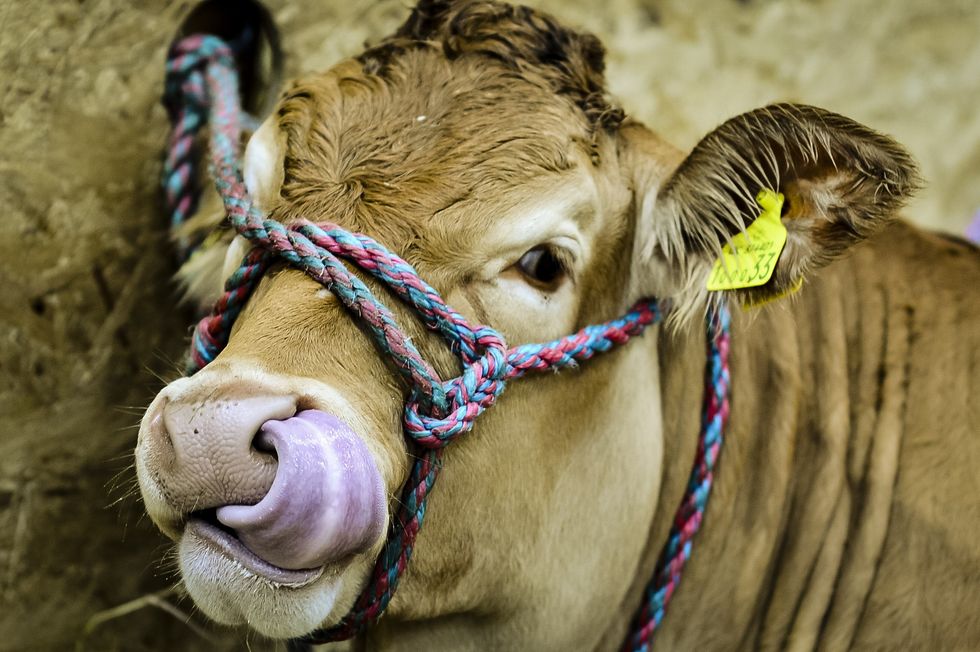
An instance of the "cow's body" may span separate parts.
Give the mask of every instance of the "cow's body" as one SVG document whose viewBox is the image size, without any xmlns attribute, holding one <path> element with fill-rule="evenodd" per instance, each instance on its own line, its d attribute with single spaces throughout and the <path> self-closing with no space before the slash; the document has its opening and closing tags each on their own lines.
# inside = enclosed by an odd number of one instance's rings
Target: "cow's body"
<svg viewBox="0 0 980 652">
<path fill-rule="evenodd" d="M 976 541 L 980 512 L 976 468 L 980 467 L 980 410 L 977 406 L 980 297 L 980 249 L 899 223 L 819 274 L 794 299 L 736 314 L 733 330 L 732 416 L 707 517 L 656 644 L 666 650 L 790 649 L 795 650 L 971 650 L 980 640 L 980 553 Z M 647 546 L 619 603 L 599 602 L 591 608 L 604 613 L 593 640 L 575 649 L 617 650 L 668 531 L 687 482 L 701 419 L 705 350 L 702 328 L 691 328 L 675 335 L 661 333 L 658 354 L 666 430 L 663 479 L 656 516 L 648 530 L 635 533 Z M 395 602 L 392 618 L 371 633 L 369 649 L 504 649 L 499 622 L 463 617 L 413 621 L 417 615 L 409 605 L 426 600 L 408 588 L 405 602 Z M 459 481 L 449 468 L 440 490 L 451 492 Z M 433 521 L 442 518 L 439 502 L 433 502 Z M 623 578 L 609 578 L 608 585 L 621 587 Z M 422 540 L 419 564 L 429 555 Z"/>
<path fill-rule="evenodd" d="M 691 561 L 657 642 L 665 649 L 974 650 L 980 640 L 980 552 L 976 541 L 980 512 L 980 487 L 975 470 L 980 467 L 980 412 L 976 398 L 980 383 L 980 251 L 964 242 L 955 242 L 900 223 L 820 273 L 793 301 L 744 313 L 733 329 L 732 418 L 709 510 Z M 667 432 L 662 506 L 675 506 L 683 490 L 701 406 L 695 389 L 702 384 L 703 340 L 697 332 L 663 339 L 660 355 Z M 672 509 L 662 510 L 650 532 L 655 549 L 665 538 Z M 640 575 L 653 567 L 649 556 Z"/>
<path fill-rule="evenodd" d="M 529 10 L 484 1 L 423 0 L 399 32 L 358 58 L 294 84 L 248 146 L 244 175 L 257 206 L 282 222 L 305 218 L 367 233 L 403 256 L 468 320 L 496 327 L 512 345 L 545 341 L 621 314 L 638 299 L 658 296 L 671 311 L 666 323 L 573 371 L 514 381 L 498 404 L 449 449 L 409 568 L 384 618 L 366 634 L 370 650 L 613 649 L 620 644 L 686 485 L 700 428 L 706 340 L 699 317 L 710 303 L 773 300 L 807 279 L 797 296 L 735 314 L 732 336 L 731 418 L 706 518 L 656 644 L 663 649 L 966 649 L 980 644 L 975 612 L 980 600 L 977 486 L 980 363 L 980 252 L 890 220 L 916 185 L 915 166 L 897 143 L 847 119 L 813 107 L 777 105 L 738 116 L 710 133 L 687 157 L 621 113 L 604 95 L 601 45 Z M 333 295 L 300 271 L 273 268 L 240 315 L 225 350 L 197 375 L 170 383 L 147 410 L 137 451 L 137 468 L 149 515 L 178 544 L 182 576 L 198 606 L 218 621 L 247 624 L 270 636 L 290 638 L 338 621 L 364 586 L 415 455 L 401 434 L 401 418 L 408 390 Z M 753 195 L 764 188 L 786 194 L 780 221 L 789 234 L 770 281 L 756 287 L 708 294 L 704 282 L 723 244 L 759 216 Z M 292 442 L 325 451 L 320 470 L 334 464 L 329 440 L 354 447 L 361 469 L 325 498 L 283 488 L 265 516 L 255 516 L 272 487 L 304 487 L 313 473 L 288 460 Z M 458 360 L 402 304 L 386 300 L 406 333 L 443 379 L 459 374 Z M 378 506 L 376 518 L 344 520 L 316 501 Z M 220 282 L 221 273 L 201 263 L 184 273 L 201 286 Z M 333 420 L 328 430 L 295 426 L 308 411 Z M 321 527 L 322 541 L 302 529 L 309 522 Z M 234 268 L 244 249 L 236 243 L 228 257 Z"/>
</svg>

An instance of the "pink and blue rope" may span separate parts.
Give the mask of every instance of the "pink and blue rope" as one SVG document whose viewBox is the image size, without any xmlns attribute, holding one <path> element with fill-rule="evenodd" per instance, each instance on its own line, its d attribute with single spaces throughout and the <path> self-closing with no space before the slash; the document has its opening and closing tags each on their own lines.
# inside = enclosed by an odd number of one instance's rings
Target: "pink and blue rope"
<svg viewBox="0 0 980 652">
<path fill-rule="evenodd" d="M 721 309 L 708 319 L 708 356 L 705 374 L 705 392 L 702 416 L 702 428 L 694 463 L 682 501 L 675 514 L 667 542 L 658 559 L 653 578 L 644 591 L 644 600 L 634 618 L 622 650 L 630 652 L 648 652 L 655 631 L 663 619 L 667 605 L 679 584 L 681 573 L 691 555 L 694 537 L 702 523 L 713 481 L 713 471 L 719 455 L 729 414 L 729 378 L 728 360 L 730 337 L 730 316 L 727 310 Z"/>
<path fill-rule="evenodd" d="M 497 401 L 508 381 L 532 372 L 572 366 L 625 343 L 662 318 L 657 301 L 640 301 L 621 317 L 550 342 L 508 348 L 499 332 L 486 326 L 471 326 L 464 317 L 448 306 L 408 263 L 366 235 L 348 232 L 337 225 L 300 220 L 287 225 L 263 216 L 249 200 L 241 175 L 239 155 L 243 127 L 248 120 L 241 109 L 234 59 L 228 46 L 215 37 L 196 35 L 177 42 L 167 63 L 166 98 L 174 125 L 164 175 L 165 192 L 174 225 L 180 225 L 194 210 L 194 139 L 206 122 L 209 129 L 210 170 L 232 227 L 253 245 L 213 309 L 195 328 L 187 372 L 192 374 L 211 362 L 225 346 L 234 321 L 268 266 L 279 259 L 301 270 L 330 290 L 369 332 L 382 353 L 391 361 L 410 387 L 403 418 L 405 432 L 422 450 L 404 487 L 399 508 L 371 578 L 348 615 L 336 625 L 303 637 L 308 643 L 348 639 L 381 616 L 390 601 L 412 555 L 413 546 L 424 519 L 427 500 L 441 468 L 443 447 L 472 428 L 476 418 Z M 728 411 L 728 314 L 722 309 L 709 322 L 709 359 L 703 430 L 689 486 L 644 603 L 637 615 L 626 649 L 645 651 L 675 588 L 704 513 Z M 427 328 L 441 335 L 461 361 L 462 374 L 446 381 L 440 379 L 398 325 L 390 310 L 344 265 L 345 260 L 382 282 L 401 300 L 413 308 Z"/>
</svg>

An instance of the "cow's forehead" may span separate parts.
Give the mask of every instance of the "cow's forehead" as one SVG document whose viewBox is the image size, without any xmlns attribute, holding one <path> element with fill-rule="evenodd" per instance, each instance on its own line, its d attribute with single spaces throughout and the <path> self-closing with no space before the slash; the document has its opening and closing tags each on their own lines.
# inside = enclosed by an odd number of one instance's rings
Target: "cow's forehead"
<svg viewBox="0 0 980 652">
<path fill-rule="evenodd" d="M 468 227 L 458 209 L 466 205 L 474 226 L 486 227 L 491 214 L 520 201 L 524 194 L 530 200 L 550 178 L 557 179 L 588 161 L 589 126 L 579 110 L 530 74 L 518 74 L 483 57 L 464 57 L 451 61 L 431 49 L 406 52 L 382 77 L 365 73 L 356 61 L 346 61 L 328 72 L 298 80 L 285 95 L 274 117 L 284 145 L 284 178 L 276 217 L 286 220 L 301 216 L 316 221 L 331 221 L 393 243 L 423 239 L 433 230 L 446 234 L 447 221 L 465 231 Z"/>
</svg>

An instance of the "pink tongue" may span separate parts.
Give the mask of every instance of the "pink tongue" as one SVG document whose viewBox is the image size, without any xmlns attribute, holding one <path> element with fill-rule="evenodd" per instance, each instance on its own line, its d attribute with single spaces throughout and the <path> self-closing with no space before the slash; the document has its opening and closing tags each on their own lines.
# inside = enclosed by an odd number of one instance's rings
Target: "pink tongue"
<svg viewBox="0 0 980 652">
<path fill-rule="evenodd" d="M 361 439 L 337 417 L 317 410 L 306 410 L 286 420 L 265 422 L 259 435 L 260 446 L 275 449 L 278 459 L 278 471 L 268 494 L 257 504 L 224 506 L 216 510 L 218 521 L 234 530 L 244 545 L 267 562 L 286 569 L 314 568 L 368 550 L 382 534 L 385 521 L 385 496 L 383 483 L 371 456 Z"/>
</svg>

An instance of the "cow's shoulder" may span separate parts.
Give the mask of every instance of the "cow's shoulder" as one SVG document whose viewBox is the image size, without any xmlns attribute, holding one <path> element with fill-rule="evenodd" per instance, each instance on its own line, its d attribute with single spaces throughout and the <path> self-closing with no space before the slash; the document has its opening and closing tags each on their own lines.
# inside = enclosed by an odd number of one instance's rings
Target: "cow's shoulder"
<svg viewBox="0 0 980 652">
<path fill-rule="evenodd" d="M 876 238 L 867 243 L 867 248 L 873 251 L 876 259 L 885 265 L 883 270 L 908 283 L 910 289 L 925 292 L 931 290 L 941 293 L 943 299 L 948 291 L 957 296 L 974 297 L 980 295 L 980 285 L 976 282 L 980 269 L 980 248 L 964 239 L 952 235 L 929 231 L 915 226 L 903 220 L 898 220 L 888 227 Z M 931 295 L 927 295 L 909 298 L 921 301 Z"/>
<path fill-rule="evenodd" d="M 861 609 L 854 644 L 859 650 L 899 644 L 906 649 L 970 649 L 980 641 L 980 623 L 974 616 L 980 599 L 980 501 L 976 500 L 980 486 L 975 470 L 980 467 L 980 273 L 980 249 L 965 240 L 926 231 L 899 221 L 857 253 L 851 272 L 869 274 L 868 284 L 855 275 L 853 285 L 863 297 L 873 292 L 881 298 L 881 329 L 873 329 L 881 341 L 865 341 L 864 350 L 882 350 L 879 379 L 871 404 L 856 406 L 874 416 L 864 478 L 867 483 L 886 482 L 892 485 L 890 506 L 876 514 L 869 512 L 866 501 L 855 510 L 856 528 L 863 519 L 881 518 L 882 548 L 873 558 L 871 591 Z M 894 457 L 894 477 L 873 473 Z"/>
<path fill-rule="evenodd" d="M 744 508 L 787 514 L 787 530 L 806 533 L 775 561 L 774 582 L 756 642 L 763 646 L 791 639 L 812 640 L 819 649 L 963 649 L 980 639 L 980 625 L 973 616 L 980 597 L 980 506 L 976 469 L 980 467 L 980 280 L 980 250 L 969 243 L 897 221 L 838 260 L 812 274 L 799 292 L 774 304 L 737 313 L 733 344 L 733 416 L 719 482 L 719 503 L 725 503 L 725 491 L 756 496 Z M 809 571 L 832 558 L 836 562 L 816 574 Z M 765 479 L 753 472 L 764 459 Z M 800 596 L 806 596 L 807 609 L 798 608 Z M 775 486 L 774 478 L 785 478 L 784 486 Z"/>
</svg>

